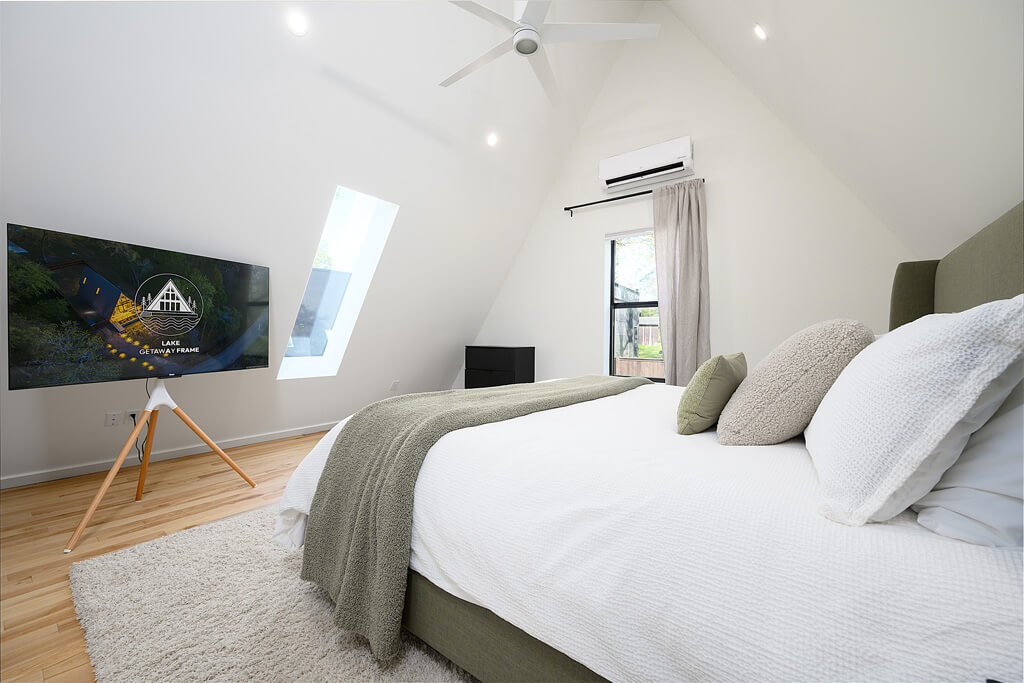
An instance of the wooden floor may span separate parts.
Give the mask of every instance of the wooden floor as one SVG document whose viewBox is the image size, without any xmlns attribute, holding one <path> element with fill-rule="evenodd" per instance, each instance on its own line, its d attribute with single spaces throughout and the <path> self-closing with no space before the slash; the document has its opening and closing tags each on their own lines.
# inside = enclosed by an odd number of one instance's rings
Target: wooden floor
<svg viewBox="0 0 1024 683">
<path fill-rule="evenodd" d="M 106 473 L 89 474 L 0 492 L 0 681 L 91 681 L 95 680 L 71 597 L 68 575 L 70 564 L 278 501 L 293 470 L 323 434 L 313 434 L 226 450 L 259 486 L 251 488 L 213 452 L 150 464 L 142 501 L 134 502 L 139 466 L 122 468 L 75 550 L 68 555 L 62 551 Z"/>
</svg>

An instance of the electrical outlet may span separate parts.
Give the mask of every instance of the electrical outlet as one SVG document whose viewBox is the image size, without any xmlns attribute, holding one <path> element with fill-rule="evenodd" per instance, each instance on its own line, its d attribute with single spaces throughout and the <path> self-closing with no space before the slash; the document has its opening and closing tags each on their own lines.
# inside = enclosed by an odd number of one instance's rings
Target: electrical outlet
<svg viewBox="0 0 1024 683">
<path fill-rule="evenodd" d="M 389 391 L 393 393 L 397 391 L 399 387 L 400 381 L 401 380 L 395 379 L 391 384 L 389 388 Z"/>
<path fill-rule="evenodd" d="M 122 424 L 124 419 L 124 411 L 112 411 L 106 413 L 105 417 L 104 426 L 107 427 L 117 426 Z"/>
<path fill-rule="evenodd" d="M 133 425 L 137 423 L 141 416 L 143 409 L 132 409 L 125 411 L 125 418 L 133 422 Z"/>
</svg>

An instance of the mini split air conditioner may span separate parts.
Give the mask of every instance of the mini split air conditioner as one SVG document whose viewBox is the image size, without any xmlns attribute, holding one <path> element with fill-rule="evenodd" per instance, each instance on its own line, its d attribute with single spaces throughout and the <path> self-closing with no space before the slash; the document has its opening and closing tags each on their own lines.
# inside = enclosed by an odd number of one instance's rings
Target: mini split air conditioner
<svg viewBox="0 0 1024 683">
<path fill-rule="evenodd" d="M 690 136 L 684 136 L 605 159 L 599 161 L 599 176 L 602 186 L 606 192 L 611 192 L 649 185 L 669 180 L 693 175 L 692 147 Z"/>
</svg>

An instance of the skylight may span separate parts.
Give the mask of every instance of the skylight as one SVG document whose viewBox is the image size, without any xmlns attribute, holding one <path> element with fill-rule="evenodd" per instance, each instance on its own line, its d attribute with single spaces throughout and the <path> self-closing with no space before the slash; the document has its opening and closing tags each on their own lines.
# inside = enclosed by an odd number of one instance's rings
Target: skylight
<svg viewBox="0 0 1024 683">
<path fill-rule="evenodd" d="M 286 379 L 336 375 L 374 273 L 399 207 L 381 199 L 339 186 L 336 191 L 313 262 L 307 284 L 277 378 Z"/>
</svg>

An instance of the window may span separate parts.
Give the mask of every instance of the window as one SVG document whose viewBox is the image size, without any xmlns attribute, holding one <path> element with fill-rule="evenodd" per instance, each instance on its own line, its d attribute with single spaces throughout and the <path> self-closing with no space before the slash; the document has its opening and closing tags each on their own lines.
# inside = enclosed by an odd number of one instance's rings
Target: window
<svg viewBox="0 0 1024 683">
<path fill-rule="evenodd" d="M 343 187 L 338 187 L 312 264 L 306 287 L 278 375 L 278 379 L 331 376 L 337 373 L 360 310 L 399 207 L 389 202 Z"/>
<path fill-rule="evenodd" d="M 653 232 L 644 232 L 610 239 L 609 344 L 609 373 L 618 376 L 642 376 L 664 382 L 665 370 L 658 313 L 657 286 Z"/>
</svg>

